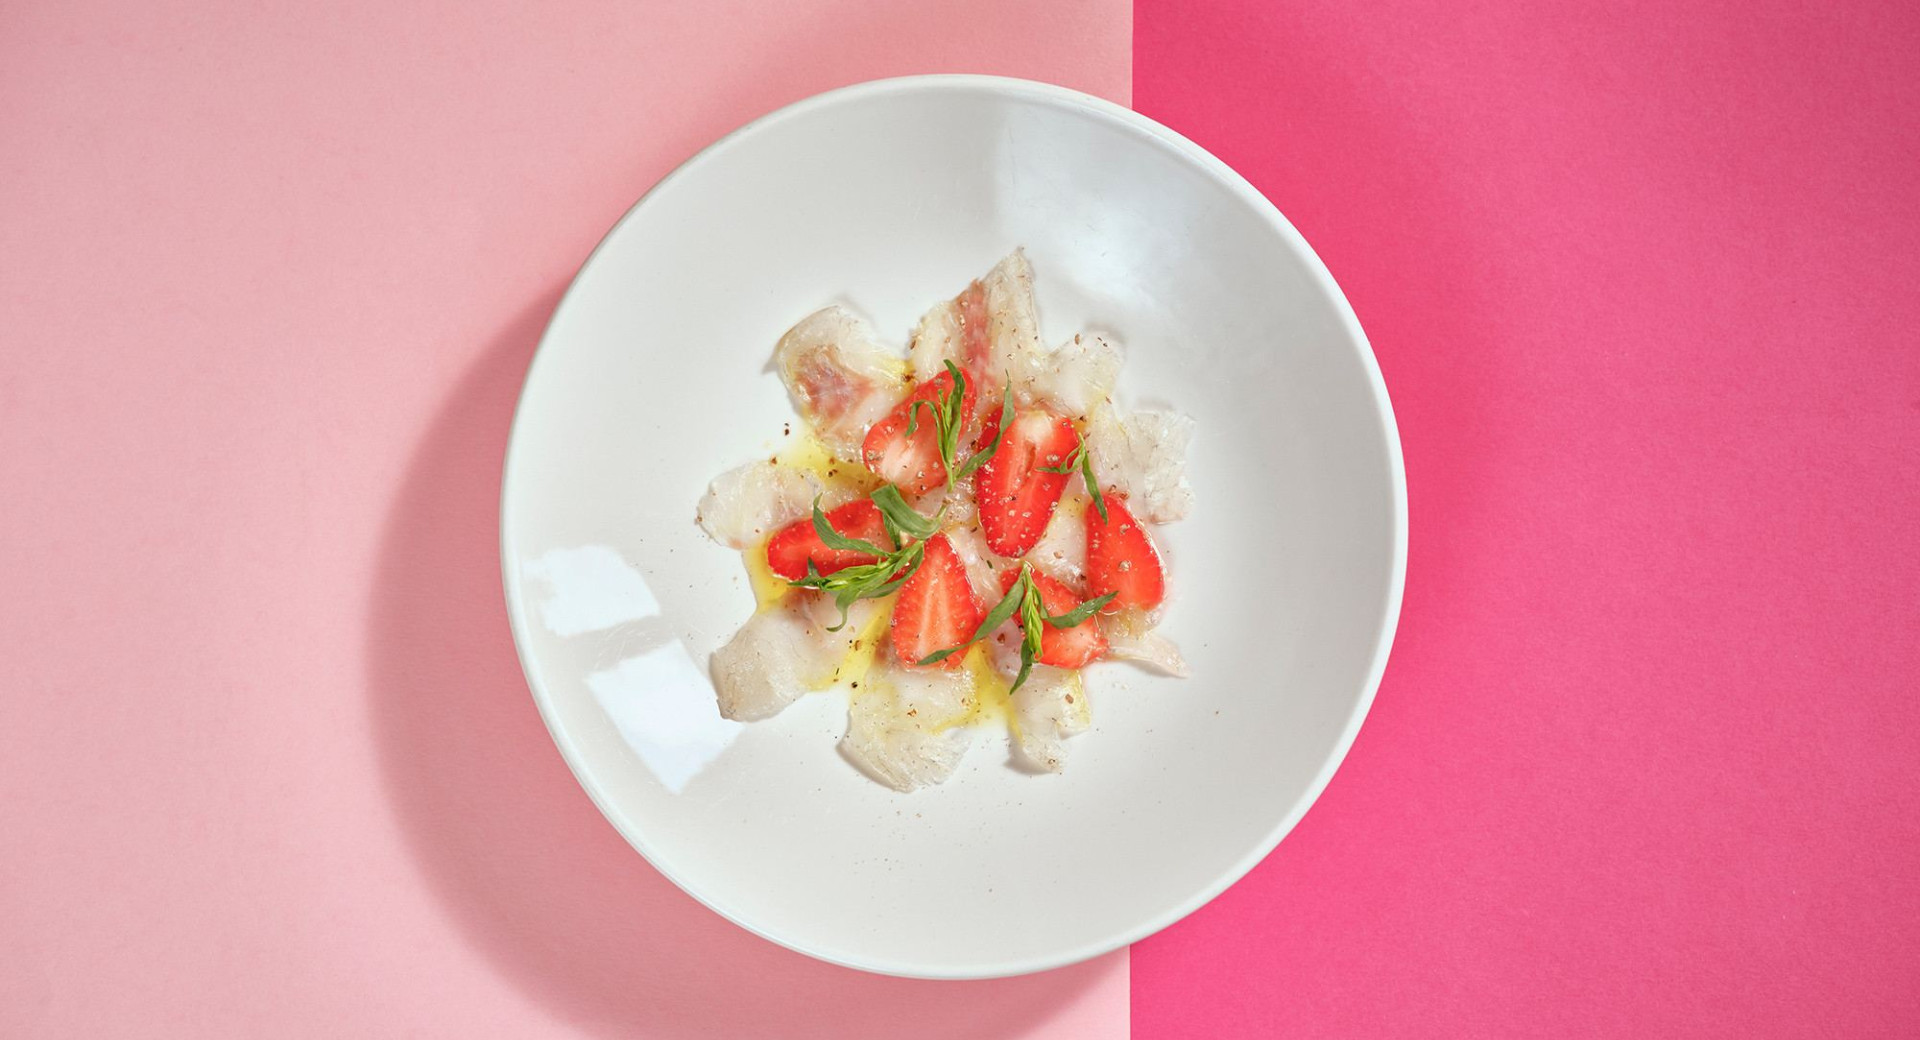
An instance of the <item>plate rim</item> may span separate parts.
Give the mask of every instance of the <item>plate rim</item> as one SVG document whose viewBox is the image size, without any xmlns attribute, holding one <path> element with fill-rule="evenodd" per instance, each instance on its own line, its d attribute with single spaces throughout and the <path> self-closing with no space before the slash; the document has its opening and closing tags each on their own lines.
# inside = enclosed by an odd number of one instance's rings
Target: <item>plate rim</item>
<svg viewBox="0 0 1920 1040">
<path fill-rule="evenodd" d="M 647 863 L 685 893 L 730 922 L 770 942 L 818 960 L 872 973 L 909 978 L 952 980 L 1001 978 L 1050 970 L 1090 960 L 1157 933 L 1212 901 L 1262 862 L 1296 826 L 1318 800 L 1346 758 L 1375 700 L 1397 631 L 1404 594 L 1409 526 L 1404 458 L 1396 418 L 1376 355 L 1351 305 L 1322 260 L 1279 209 L 1229 165 L 1179 133 L 1127 107 L 1072 88 L 1021 78 L 973 74 L 930 74 L 870 80 L 817 93 L 750 120 L 697 151 L 647 189 L 607 230 L 575 271 L 543 329 L 516 399 L 503 458 L 499 520 L 501 568 L 509 625 L 522 674 L 549 735 L 575 779 L 605 819 Z M 559 723 L 552 697 L 533 670 L 518 567 L 509 551 L 513 542 L 510 515 L 521 423 L 531 389 L 561 317 L 566 314 L 584 275 L 619 232 L 657 195 L 734 142 L 762 128 L 825 107 L 875 97 L 929 91 L 970 92 L 1072 108 L 1161 143 L 1200 167 L 1263 217 L 1307 268 L 1310 276 L 1327 295 L 1366 375 L 1386 448 L 1390 482 L 1393 536 L 1389 581 L 1371 661 L 1358 698 L 1326 762 L 1291 807 L 1248 853 L 1222 870 L 1212 882 L 1164 910 L 1110 936 L 1057 952 L 990 964 L 954 966 L 858 956 L 817 949 L 766 930 L 670 869 L 653 853 L 638 827 L 605 795 L 574 740 Z"/>
</svg>

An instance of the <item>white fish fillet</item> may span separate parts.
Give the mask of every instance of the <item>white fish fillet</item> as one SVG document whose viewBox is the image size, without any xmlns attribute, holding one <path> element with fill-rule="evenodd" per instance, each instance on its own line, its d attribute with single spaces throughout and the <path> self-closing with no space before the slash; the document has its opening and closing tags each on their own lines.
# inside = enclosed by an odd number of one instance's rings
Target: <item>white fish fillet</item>
<svg viewBox="0 0 1920 1040">
<path fill-rule="evenodd" d="M 949 543 L 962 563 L 976 597 L 989 609 L 1000 601 L 1004 593 L 1001 587 L 1001 574 L 1015 563 L 998 556 L 986 545 L 984 537 L 976 526 L 967 526 L 948 530 L 946 534 Z"/>
<path fill-rule="evenodd" d="M 946 359 L 966 367 L 968 357 L 966 315 L 968 298 L 978 286 L 980 307 L 986 319 L 985 359 L 990 385 L 982 390 L 997 396 L 1000 384 L 1011 382 L 1017 395 L 1027 390 L 1042 370 L 1047 353 L 1039 335 L 1033 288 L 1033 272 L 1022 250 L 1017 250 L 1001 260 L 991 271 L 956 297 L 937 305 L 924 315 L 910 340 L 909 359 L 915 381 L 923 381 L 943 372 Z"/>
<path fill-rule="evenodd" d="M 721 716 L 741 722 L 771 717 L 805 692 L 808 686 L 800 673 L 812 654 L 812 626 L 796 613 L 786 609 L 774 609 L 755 614 L 728 642 L 711 656 L 710 668 Z"/>
<path fill-rule="evenodd" d="M 1090 496 L 1078 490 L 1085 486 L 1076 476 L 1063 496 L 1042 535 L 1025 557 L 1040 571 L 1074 588 L 1080 588 L 1085 580 L 1087 547 L 1084 515 L 1086 509 L 1092 508 Z"/>
<path fill-rule="evenodd" d="M 1091 722 L 1090 705 L 1078 672 L 1036 664 L 1026 683 L 1013 696 L 1015 747 L 1018 758 L 1033 769 L 1058 773 L 1065 765 L 1067 739 L 1086 730 Z"/>
<path fill-rule="evenodd" d="M 974 708 L 972 675 L 965 670 L 909 669 L 876 662 L 865 688 L 854 697 L 849 712 L 849 729 L 841 745 L 843 755 L 875 779 L 903 793 L 944 781 L 954 772 L 972 740 L 971 728 L 956 724 Z"/>
<path fill-rule="evenodd" d="M 697 507 L 697 522 L 717 542 L 738 549 L 746 550 L 787 523 L 810 514 L 814 496 L 822 491 L 819 481 L 808 473 L 758 460 L 732 469 L 714 480 Z"/>
<path fill-rule="evenodd" d="M 912 379 L 917 384 L 932 378 L 944 370 L 944 361 L 951 359 L 958 363 L 962 357 L 962 332 L 961 311 L 958 300 L 946 300 L 935 305 L 921 317 L 909 339 L 908 360 Z"/>
<path fill-rule="evenodd" d="M 1020 665 L 1020 650 L 1023 636 L 1022 629 L 1012 620 L 1008 620 L 986 638 L 982 644 L 988 647 L 989 660 L 994 670 L 1009 682 L 1016 676 Z"/>
<path fill-rule="evenodd" d="M 1074 418 L 1085 417 L 1111 397 L 1123 362 L 1121 351 L 1105 337 L 1088 333 L 1078 335 L 1042 358 L 1040 366 L 1025 385 L 1016 385 L 1016 391 L 1062 415 Z"/>
<path fill-rule="evenodd" d="M 858 601 L 849 612 L 849 622 L 836 633 L 826 629 L 838 620 L 838 610 L 826 596 L 796 594 L 778 606 L 755 614 L 728 643 L 712 654 L 710 670 L 722 716 L 732 720 L 751 721 L 770 717 L 829 677 L 870 624 L 880 606 L 877 600 Z"/>
<path fill-rule="evenodd" d="M 978 347 L 969 348 L 966 316 L 971 295 L 978 291 L 978 312 L 985 316 L 986 394 L 997 394 L 1002 384 L 1010 385 L 1019 406 L 1041 404 L 1070 417 L 1081 418 L 1110 396 L 1122 365 L 1121 351 L 1103 336 L 1079 334 L 1056 350 L 1047 350 L 1040 336 L 1033 291 L 1033 272 L 1022 251 L 1016 250 L 960 295 L 933 307 L 921 320 L 910 341 L 909 358 L 915 381 L 924 381 L 940 373 L 948 359 L 964 366 Z"/>
<path fill-rule="evenodd" d="M 1176 644 L 1155 630 L 1155 618 L 1138 610 L 1128 610 L 1109 615 L 1099 615 L 1096 620 L 1109 644 L 1108 656 L 1115 659 L 1132 661 L 1149 666 L 1171 676 L 1183 678 L 1190 673 Z"/>
<path fill-rule="evenodd" d="M 1023 250 L 1015 249 L 982 279 L 989 322 L 989 340 L 993 353 L 995 372 L 1015 385 L 1016 389 L 1031 382 L 1033 374 L 1046 352 L 1040 336 L 1033 284 L 1035 276 Z"/>
<path fill-rule="evenodd" d="M 944 483 L 920 496 L 909 499 L 909 504 L 918 512 L 925 516 L 936 515 L 944 505 L 946 522 L 953 524 L 971 524 L 978 514 L 973 489 L 977 472 L 963 477 L 957 482 L 951 495 Z"/>
<path fill-rule="evenodd" d="M 877 341 L 867 324 L 843 308 L 832 305 L 805 318 L 780 338 L 773 360 L 795 408 L 837 458 L 851 462 L 859 461 L 861 444 L 869 427 L 905 398 L 907 390 L 901 360 Z"/>
<path fill-rule="evenodd" d="M 1193 494 L 1185 475 L 1185 458 L 1194 427 L 1192 418 L 1168 411 L 1144 410 L 1124 414 L 1112 406 L 1096 407 L 1090 417 L 1086 436 L 1095 475 L 1103 488 L 1127 493 L 1129 508 L 1137 518 L 1147 522 L 1162 523 L 1183 519 L 1191 510 Z"/>
</svg>

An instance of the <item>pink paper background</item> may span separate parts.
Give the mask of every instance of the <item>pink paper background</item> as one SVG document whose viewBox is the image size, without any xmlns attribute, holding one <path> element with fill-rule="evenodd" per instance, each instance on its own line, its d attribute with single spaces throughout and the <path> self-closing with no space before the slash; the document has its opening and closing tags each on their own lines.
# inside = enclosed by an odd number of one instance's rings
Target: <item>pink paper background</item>
<svg viewBox="0 0 1920 1040">
<path fill-rule="evenodd" d="M 1135 103 L 1237 166 L 1293 219 L 1342 283 L 1371 337 L 1399 412 L 1413 525 L 1404 617 L 1383 688 L 1350 758 L 1304 823 L 1261 867 L 1212 905 L 1133 950 L 1134 1024 L 1139 1040 L 1197 1037 L 1915 1036 L 1920 1030 L 1920 172 L 1920 7 L 1909 3 L 1547 3 L 1138 0 Z"/>
<path fill-rule="evenodd" d="M 868 78 L 922 71 L 985 71 L 1059 80 L 1125 102 L 1129 91 L 1127 0 L 877 2 L 152 4 L 98 1 L 0 5 L 0 560 L 5 710 L 0 743 L 0 1037 L 447 1036 L 1118 1037 L 1127 1030 L 1126 954 L 1045 976 L 971 986 L 907 982 L 833 969 L 753 938 L 691 902 L 630 851 L 579 792 L 540 725 L 513 657 L 500 596 L 495 516 L 504 435 L 521 374 L 558 293 L 609 223 L 672 165 L 732 126 L 815 91 Z"/>
<path fill-rule="evenodd" d="M 982 986 L 906 983 L 833 970 L 751 939 L 692 904 L 634 858 L 573 787 L 522 691 L 499 607 L 491 516 L 507 416 L 523 365 L 561 286 L 608 221 L 674 162 L 741 120 L 818 89 L 884 74 L 970 70 L 1041 76 L 1126 100 L 1128 20 L 1122 1 L 750 4 L 361 5 L 311 13 L 105 3 L 0 7 L 0 554 L 6 717 L 0 744 L 0 1035 L 1123 1035 L 1127 959 Z M 1920 471 L 1920 17 L 1910 5 L 1259 4 L 1138 4 L 1138 105 L 1231 161 L 1283 207 L 1327 259 L 1372 335 L 1402 421 L 1414 522 L 1406 616 L 1376 711 L 1323 801 L 1271 859 L 1216 903 L 1133 951 L 1133 1011 L 1141 1038 L 1256 1035 L 1912 1035 L 1920 1026 L 1919 570 L 1913 544 Z"/>
</svg>

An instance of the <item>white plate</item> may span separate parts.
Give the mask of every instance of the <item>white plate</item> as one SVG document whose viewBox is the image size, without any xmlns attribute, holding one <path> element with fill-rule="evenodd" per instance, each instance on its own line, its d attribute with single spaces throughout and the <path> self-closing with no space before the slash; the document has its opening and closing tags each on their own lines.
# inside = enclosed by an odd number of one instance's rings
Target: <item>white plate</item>
<svg viewBox="0 0 1920 1040">
<path fill-rule="evenodd" d="M 997 78 L 940 76 L 881 81 L 821 95 L 762 118 L 711 146 L 652 189 L 598 246 L 558 308 L 527 377 L 506 463 L 501 536 L 507 601 L 529 685 L 563 755 L 603 813 L 661 872 L 718 912 L 765 937 L 819 958 L 873 971 L 927 977 L 984 977 L 1036 971 L 1088 958 L 1150 934 L 1203 904 L 1257 863 L 1308 809 L 1348 749 L 1378 684 L 1400 605 L 1406 538 L 1404 476 L 1388 398 L 1362 331 L 1328 272 L 1289 223 L 1237 174 L 1190 142 L 1127 109 L 1061 88 Z M 866 779 L 837 754 L 845 700 L 814 694 L 772 720 L 741 727 L 718 720 L 705 679 L 705 660 L 754 609 L 738 554 L 711 544 L 694 524 L 695 503 L 713 475 L 777 446 L 791 410 L 767 363 L 777 335 L 814 308 L 841 300 L 899 343 L 920 313 L 1023 244 L 1034 267 L 1044 333 L 1054 343 L 1085 327 L 1116 332 L 1128 350 L 1121 400 L 1173 405 L 1198 419 L 1189 468 L 1198 503 L 1191 519 L 1162 530 L 1174 597 L 1166 629 L 1185 649 L 1194 677 L 1181 682 L 1106 663 L 1089 674 L 1095 726 L 1073 742 L 1065 774 L 1035 777 L 1008 767 L 1004 737 L 983 737 L 945 786 L 903 796 Z"/>
</svg>

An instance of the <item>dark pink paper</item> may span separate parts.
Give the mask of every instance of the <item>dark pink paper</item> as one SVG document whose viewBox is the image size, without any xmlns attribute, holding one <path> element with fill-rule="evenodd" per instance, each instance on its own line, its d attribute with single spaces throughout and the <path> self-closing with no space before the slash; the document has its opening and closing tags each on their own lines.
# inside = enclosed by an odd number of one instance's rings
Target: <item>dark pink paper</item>
<svg viewBox="0 0 1920 1040">
<path fill-rule="evenodd" d="M 1413 529 L 1404 619 L 1379 700 L 1346 765 L 1293 837 L 1223 898 L 1133 951 L 1134 1029 L 1140 1039 L 1250 1036 L 1913 1036 L 1920 1022 L 1920 259 L 1920 8 L 1910 4 L 1216 3 L 1137 2 L 1135 103 L 1239 168 L 1293 219 L 1342 283 L 1372 339 L 1400 417 Z"/>
</svg>

